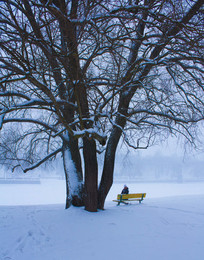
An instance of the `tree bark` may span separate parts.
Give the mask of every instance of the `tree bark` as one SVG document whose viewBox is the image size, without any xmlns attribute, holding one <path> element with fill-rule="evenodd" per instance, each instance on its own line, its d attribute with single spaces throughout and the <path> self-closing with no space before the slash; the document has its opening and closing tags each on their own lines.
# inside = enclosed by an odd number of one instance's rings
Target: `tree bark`
<svg viewBox="0 0 204 260">
<path fill-rule="evenodd" d="M 64 150 L 63 152 L 63 160 L 64 170 L 65 176 L 66 192 L 66 198 L 65 205 L 65 209 L 67 209 L 72 205 L 72 201 L 70 193 L 70 184 L 69 180 L 68 173 L 65 163 L 64 154 Z"/>
<path fill-rule="evenodd" d="M 67 208 L 71 206 L 71 205 L 78 206 L 83 206 L 84 204 L 84 198 L 83 179 L 81 163 L 81 159 L 78 146 L 78 140 L 76 140 L 71 136 L 69 136 L 69 138 L 66 144 L 64 142 L 63 149 L 63 162 L 65 174 L 66 184 L 66 204 L 65 208 Z"/>
<path fill-rule="evenodd" d="M 90 140 L 86 137 L 84 137 L 83 140 L 83 153 L 85 165 L 85 209 L 88 211 L 92 212 L 96 212 L 97 210 L 97 198 L 98 178 L 98 168 L 96 152 L 96 144 L 94 139 Z"/>
<path fill-rule="evenodd" d="M 114 168 L 116 151 L 120 138 L 122 134 L 122 130 L 125 126 L 127 121 L 127 118 L 126 118 L 130 101 L 134 93 L 130 92 L 129 91 L 129 95 L 125 95 L 121 94 L 119 102 L 118 110 L 119 112 L 118 116 L 116 117 L 115 124 L 111 133 L 107 146 L 105 154 L 104 165 L 102 176 L 98 192 L 98 209 L 104 209 L 104 205 L 106 197 L 113 183 L 113 180 Z M 125 79 L 124 82 L 125 84 Z"/>
<path fill-rule="evenodd" d="M 113 178 L 115 159 L 115 155 L 118 143 L 121 136 L 121 129 L 116 127 L 115 127 L 112 132 L 108 142 L 107 147 L 105 154 L 104 164 L 102 176 L 98 192 L 98 209 L 104 209 L 104 205 L 106 197 L 113 183 Z"/>
</svg>

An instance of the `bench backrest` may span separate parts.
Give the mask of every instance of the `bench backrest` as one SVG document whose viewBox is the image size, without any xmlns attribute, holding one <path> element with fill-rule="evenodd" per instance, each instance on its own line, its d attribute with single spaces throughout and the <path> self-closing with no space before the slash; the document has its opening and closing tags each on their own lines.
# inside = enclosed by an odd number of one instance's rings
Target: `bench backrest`
<svg viewBox="0 0 204 260">
<path fill-rule="evenodd" d="M 124 199 L 136 198 L 140 199 L 141 198 L 145 198 L 146 197 L 146 193 L 137 193 L 135 194 L 119 194 L 117 196 L 117 200 Z M 121 195 L 122 195 L 122 199 L 121 196 Z"/>
</svg>

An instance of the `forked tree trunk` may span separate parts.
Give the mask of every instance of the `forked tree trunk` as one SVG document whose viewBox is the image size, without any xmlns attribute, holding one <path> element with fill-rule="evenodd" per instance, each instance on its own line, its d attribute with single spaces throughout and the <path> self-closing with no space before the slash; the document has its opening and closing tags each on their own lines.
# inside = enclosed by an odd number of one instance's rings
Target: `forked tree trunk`
<svg viewBox="0 0 204 260">
<path fill-rule="evenodd" d="M 115 157 L 117 146 L 121 136 L 121 129 L 115 127 L 112 132 L 109 139 L 107 146 L 105 155 L 103 171 L 101 180 L 98 192 L 98 209 L 104 209 L 104 206 L 105 200 L 110 189 L 113 183 L 113 175 L 114 171 Z"/>
<path fill-rule="evenodd" d="M 85 167 L 85 209 L 88 211 L 92 212 L 96 212 L 97 210 L 97 201 L 98 193 L 97 195 L 98 181 L 98 168 L 96 152 L 96 144 L 94 139 L 90 140 L 86 137 L 84 137 L 83 140 L 83 152 Z"/>
<path fill-rule="evenodd" d="M 65 208 L 69 208 L 71 205 L 78 206 L 83 206 L 84 204 L 84 199 L 83 195 L 84 195 L 82 171 L 80 153 L 79 155 L 78 141 L 69 136 L 69 141 L 63 145 L 63 163 L 65 175 L 66 183 L 66 204 Z"/>
<path fill-rule="evenodd" d="M 104 162 L 104 164 L 102 176 L 98 192 L 98 209 L 104 209 L 104 206 L 105 200 L 110 189 L 113 183 L 113 178 L 115 159 L 116 150 L 121 136 L 122 134 L 122 130 L 125 126 L 127 121 L 126 117 L 130 101 L 134 93 L 135 92 L 130 92 L 127 96 L 126 94 L 120 96 L 120 99 L 118 109 L 119 114 L 116 118 L 115 124 L 110 135 L 106 150 Z M 125 79 L 124 77 L 124 81 L 123 84 L 125 83 L 128 77 Z"/>
</svg>

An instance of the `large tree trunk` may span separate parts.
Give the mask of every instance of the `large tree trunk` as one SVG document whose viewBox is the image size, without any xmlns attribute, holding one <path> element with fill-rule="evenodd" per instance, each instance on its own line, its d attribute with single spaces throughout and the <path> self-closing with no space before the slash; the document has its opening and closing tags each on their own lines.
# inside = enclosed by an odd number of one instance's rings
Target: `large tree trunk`
<svg viewBox="0 0 204 260">
<path fill-rule="evenodd" d="M 98 209 L 104 209 L 104 205 L 106 197 L 113 183 L 113 177 L 115 160 L 115 156 L 118 143 L 121 136 L 121 129 L 115 127 L 112 132 L 108 142 L 105 155 L 103 171 L 101 180 L 98 192 Z"/>
<path fill-rule="evenodd" d="M 112 185 L 113 181 L 114 168 L 116 149 L 122 133 L 121 129 L 125 129 L 126 121 L 125 117 L 127 114 L 130 101 L 136 90 L 137 86 L 136 85 L 132 92 L 130 90 L 127 96 L 125 92 L 121 94 L 118 109 L 119 114 L 124 115 L 122 117 L 119 115 L 116 119 L 116 125 L 121 127 L 114 127 L 110 136 L 105 155 L 103 172 L 101 182 L 99 187 L 98 196 L 98 209 L 104 209 L 104 205 L 106 197 Z M 143 19 L 139 23 L 137 29 L 137 44 L 134 40 L 133 44 L 132 49 L 129 55 L 128 64 L 126 73 L 121 82 L 121 85 L 125 85 L 131 78 L 134 70 L 133 69 L 135 66 L 135 60 L 137 59 L 138 53 L 141 43 L 141 36 L 143 35 L 145 27 L 144 25 L 144 21 L 147 17 L 148 13 L 146 10 L 143 13 Z M 145 5 L 149 4 L 149 0 L 145 1 Z"/>
<path fill-rule="evenodd" d="M 78 145 L 78 140 L 76 140 L 71 136 L 69 136 L 69 140 L 63 145 L 63 162 L 65 174 L 66 184 L 66 204 L 65 208 L 69 208 L 71 204 L 75 206 L 82 206 L 84 205 L 84 201 L 83 194 L 84 196 L 83 182 L 82 169 L 81 164 L 81 160 Z"/>
<path fill-rule="evenodd" d="M 132 96 L 130 92 L 130 96 L 122 95 L 121 95 L 119 103 L 119 113 L 123 115 L 123 116 L 118 115 L 116 119 L 116 123 L 111 133 L 107 146 L 105 155 L 103 171 L 101 180 L 98 192 L 98 209 L 104 209 L 104 205 L 106 197 L 113 183 L 113 179 L 114 169 L 116 150 L 122 133 L 122 129 L 124 129 L 126 122 L 127 121 L 125 116 L 127 113 L 130 101 Z"/>
<path fill-rule="evenodd" d="M 98 178 L 98 168 L 96 152 L 96 144 L 94 139 L 90 140 L 86 137 L 84 137 L 83 140 L 83 152 L 85 167 L 85 209 L 88 211 L 92 212 L 96 212 L 97 210 L 97 198 Z"/>
</svg>

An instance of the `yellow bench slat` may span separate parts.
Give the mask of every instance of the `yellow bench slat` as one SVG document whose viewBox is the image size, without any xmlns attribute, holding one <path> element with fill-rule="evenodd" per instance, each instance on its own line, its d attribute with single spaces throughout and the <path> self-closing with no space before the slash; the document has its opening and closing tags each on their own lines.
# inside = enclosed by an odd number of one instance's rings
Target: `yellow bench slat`
<svg viewBox="0 0 204 260">
<path fill-rule="evenodd" d="M 136 199 L 145 198 L 146 197 L 146 193 L 137 193 L 135 194 L 119 194 L 117 196 L 117 200 L 124 199 Z M 121 195 L 122 195 L 122 199 L 121 196 Z"/>
</svg>

